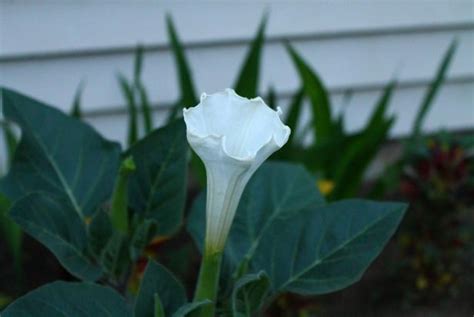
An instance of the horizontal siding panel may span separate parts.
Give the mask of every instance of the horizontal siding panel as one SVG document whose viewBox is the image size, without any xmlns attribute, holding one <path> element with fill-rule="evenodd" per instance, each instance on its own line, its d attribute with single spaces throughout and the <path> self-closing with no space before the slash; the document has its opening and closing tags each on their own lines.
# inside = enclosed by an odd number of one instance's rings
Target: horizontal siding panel
<svg viewBox="0 0 474 317">
<path fill-rule="evenodd" d="M 288 37 L 305 35 L 332 34 L 360 32 L 375 30 L 422 28 L 455 25 L 471 25 L 474 21 L 474 2 L 459 0 L 447 1 L 389 1 L 385 0 L 319 1 L 201 1 L 130 1 L 36 1 L 1 1 L 0 6 L 0 56 L 10 56 L 66 52 L 104 50 L 134 46 L 138 42 L 150 45 L 163 45 L 167 43 L 164 21 L 164 17 L 167 12 L 172 14 L 185 42 L 192 43 L 247 40 L 253 35 L 263 13 L 267 8 L 270 13 L 268 32 L 270 37 Z"/>
<path fill-rule="evenodd" d="M 464 83 L 460 84 L 447 84 L 441 90 L 432 107 L 425 122 L 424 130 L 430 132 L 436 131 L 442 128 L 460 130 L 474 127 L 474 83 Z M 407 135 L 411 129 L 417 111 L 427 87 L 397 88 L 389 108 L 389 112 L 397 115 L 397 120 L 392 130 L 391 137 L 398 137 Z M 346 108 L 345 117 L 345 125 L 348 131 L 355 131 L 363 127 L 374 108 L 376 102 L 382 93 L 381 91 L 355 93 Z M 127 128 L 127 116 L 123 113 L 116 113 L 105 116 L 87 117 L 87 121 L 95 127 L 108 138 L 124 142 Z M 337 93 L 331 96 L 335 113 L 340 113 L 344 94 Z M 161 125 L 167 117 L 167 110 L 154 110 L 155 125 Z M 289 102 L 288 98 L 280 98 L 278 104 L 285 114 Z M 302 116 L 301 126 L 305 126 L 309 117 L 307 106 Z"/>
<path fill-rule="evenodd" d="M 432 78 L 444 52 L 453 38 L 457 36 L 460 44 L 449 73 L 451 79 L 461 78 L 474 80 L 474 30 L 467 31 L 423 33 L 317 40 L 293 41 L 294 45 L 318 72 L 331 90 L 336 91 L 351 88 L 356 90 L 368 86 L 382 86 L 394 76 L 401 82 L 427 82 Z M 0 84 L 31 94 L 66 111 L 69 109 L 74 92 L 78 84 L 83 78 L 86 82 L 83 103 L 86 112 L 100 112 L 115 109 L 124 103 L 115 76 L 119 71 L 130 75 L 133 62 L 133 53 L 119 53 L 45 59 L 18 60 L 0 63 Z M 248 46 L 240 44 L 227 46 L 194 48 L 189 50 L 188 54 L 198 91 L 213 92 L 232 85 Z M 178 92 L 174 61 L 169 51 L 148 51 L 145 58 L 144 80 L 153 102 L 162 105 L 170 104 L 177 99 Z M 264 95 L 269 86 L 273 85 L 280 94 L 295 91 L 299 84 L 298 77 L 282 43 L 273 42 L 266 45 L 263 60 L 261 90 Z"/>
</svg>

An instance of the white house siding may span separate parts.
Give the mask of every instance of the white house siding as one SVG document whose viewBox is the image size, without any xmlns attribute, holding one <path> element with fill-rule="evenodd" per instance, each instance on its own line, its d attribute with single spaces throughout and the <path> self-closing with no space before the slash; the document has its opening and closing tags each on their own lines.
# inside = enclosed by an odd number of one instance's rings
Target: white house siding
<svg viewBox="0 0 474 317">
<path fill-rule="evenodd" d="M 158 122 L 166 116 L 167 107 L 177 98 L 178 92 L 174 62 L 167 45 L 165 13 L 172 15 L 190 61 L 198 91 L 212 92 L 231 86 L 264 11 L 270 13 L 262 67 L 261 92 L 264 96 L 269 86 L 273 85 L 278 93 L 280 105 L 284 108 L 290 95 L 299 85 L 298 77 L 282 44 L 283 39 L 289 40 L 318 72 L 330 90 L 336 111 L 340 108 L 343 92 L 351 88 L 353 96 L 346 110 L 346 126 L 353 131 L 364 123 L 383 87 L 393 77 L 400 82 L 389 109 L 398 117 L 392 136 L 405 135 L 411 127 L 417 108 L 443 54 L 454 37 L 458 38 L 459 46 L 450 69 L 447 82 L 440 93 L 426 123 L 425 130 L 432 131 L 440 128 L 465 129 L 474 128 L 474 2 L 454 0 L 438 1 L 347 1 L 107 1 L 32 1 L 0 0 L 0 84 L 39 98 L 65 111 L 69 110 L 75 89 L 81 80 L 87 81 L 82 102 L 87 120 L 109 138 L 124 141 L 126 125 L 125 106 L 116 81 L 117 72 L 131 74 L 134 49 L 138 42 L 146 47 L 144 79 L 154 105 L 154 114 Z"/>
</svg>

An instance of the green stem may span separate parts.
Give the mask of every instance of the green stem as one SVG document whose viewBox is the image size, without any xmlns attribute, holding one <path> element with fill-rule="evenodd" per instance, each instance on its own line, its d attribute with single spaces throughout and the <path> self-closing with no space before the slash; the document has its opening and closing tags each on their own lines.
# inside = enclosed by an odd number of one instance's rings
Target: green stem
<svg viewBox="0 0 474 317">
<path fill-rule="evenodd" d="M 128 234 L 128 179 L 130 174 L 135 170 L 135 166 L 132 158 L 128 157 L 123 161 L 118 174 L 115 185 L 114 190 L 112 197 L 111 208 L 111 220 L 114 228 L 120 232 L 124 234 Z"/>
<path fill-rule="evenodd" d="M 203 256 L 196 291 L 194 301 L 209 300 L 213 303 L 209 305 L 202 309 L 200 317 L 213 317 L 214 315 L 218 290 L 218 284 L 219 280 L 222 256 L 222 252 L 210 252 L 206 250 Z"/>
</svg>

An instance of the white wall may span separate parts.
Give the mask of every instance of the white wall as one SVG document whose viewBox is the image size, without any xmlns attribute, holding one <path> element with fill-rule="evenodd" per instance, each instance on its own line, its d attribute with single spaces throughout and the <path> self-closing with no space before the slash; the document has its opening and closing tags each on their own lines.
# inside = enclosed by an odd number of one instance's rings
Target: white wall
<svg viewBox="0 0 474 317">
<path fill-rule="evenodd" d="M 249 43 L 265 10 L 269 10 L 268 39 L 265 47 L 261 83 L 262 95 L 271 84 L 277 89 L 281 106 L 287 104 L 287 96 L 298 87 L 298 78 L 282 45 L 282 40 L 288 39 L 319 73 L 331 91 L 335 107 L 340 108 L 342 92 L 350 88 L 354 95 L 347 109 L 346 122 L 349 129 L 357 129 L 364 123 L 384 85 L 396 75 L 400 83 L 390 109 L 399 117 L 391 135 L 399 136 L 408 132 L 423 94 L 444 52 L 454 37 L 459 39 L 459 46 L 450 70 L 447 82 L 429 115 L 425 129 L 431 131 L 441 128 L 462 129 L 474 127 L 474 2 L 454 0 L 438 1 L 390 1 L 384 0 L 362 1 L 201 1 L 32 1 L 0 0 L 0 84 L 22 91 L 68 111 L 76 87 L 82 79 L 86 80 L 83 104 L 88 120 L 110 139 L 124 140 L 126 127 L 124 104 L 116 80 L 116 72 L 131 73 L 134 48 L 138 42 L 147 46 L 144 79 L 156 108 L 155 115 L 158 121 L 178 95 L 174 63 L 167 45 L 164 15 L 171 12 L 186 49 L 199 91 L 213 92 L 232 85 Z"/>
</svg>

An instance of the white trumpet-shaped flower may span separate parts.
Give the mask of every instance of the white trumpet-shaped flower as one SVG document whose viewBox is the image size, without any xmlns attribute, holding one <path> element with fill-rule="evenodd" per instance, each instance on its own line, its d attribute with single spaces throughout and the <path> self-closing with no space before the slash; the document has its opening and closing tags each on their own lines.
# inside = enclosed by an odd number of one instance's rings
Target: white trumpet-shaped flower
<svg viewBox="0 0 474 317">
<path fill-rule="evenodd" d="M 259 166 L 273 153 L 282 147 L 287 141 L 290 134 L 290 128 L 282 123 L 279 116 L 281 110 L 275 111 L 268 107 L 260 97 L 249 99 L 238 96 L 232 89 L 210 95 L 202 94 L 200 102 L 197 106 L 182 110 L 187 129 L 187 138 L 190 145 L 204 163 L 206 169 L 207 179 L 206 226 L 206 252 L 219 252 L 223 250 L 240 198 L 245 187 L 250 178 Z"/>
</svg>

